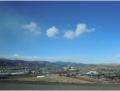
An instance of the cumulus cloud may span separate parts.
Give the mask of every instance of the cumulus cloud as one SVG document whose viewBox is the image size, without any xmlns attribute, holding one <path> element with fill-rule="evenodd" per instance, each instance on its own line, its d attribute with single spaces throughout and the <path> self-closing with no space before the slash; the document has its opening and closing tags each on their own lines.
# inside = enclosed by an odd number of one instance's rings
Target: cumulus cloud
<svg viewBox="0 0 120 91">
<path fill-rule="evenodd" d="M 46 31 L 46 35 L 51 38 L 56 37 L 56 36 L 59 32 L 59 30 L 54 26 L 53 26 Z"/>
<path fill-rule="evenodd" d="M 78 36 L 83 33 L 87 31 L 86 24 L 78 24 L 75 31 L 75 35 Z"/>
<path fill-rule="evenodd" d="M 69 39 L 73 39 L 75 36 L 75 32 L 70 30 L 71 31 L 67 31 L 64 33 L 64 37 L 68 38 Z"/>
<path fill-rule="evenodd" d="M 26 24 L 22 26 L 23 30 L 24 28 L 25 30 L 35 34 L 40 34 L 42 32 L 38 31 L 39 28 L 36 22 L 31 22 L 28 24 Z"/>
<path fill-rule="evenodd" d="M 79 36 L 84 33 L 94 32 L 95 30 L 95 28 L 88 29 L 86 24 L 77 24 L 75 31 L 71 31 L 71 30 L 69 31 L 65 31 L 64 36 L 64 37 L 68 39 L 72 39 Z"/>
</svg>

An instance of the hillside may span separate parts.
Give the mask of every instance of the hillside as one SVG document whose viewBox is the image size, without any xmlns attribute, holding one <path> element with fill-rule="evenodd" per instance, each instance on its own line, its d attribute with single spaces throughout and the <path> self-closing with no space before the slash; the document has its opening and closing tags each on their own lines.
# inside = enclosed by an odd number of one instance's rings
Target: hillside
<svg viewBox="0 0 120 91">
<path fill-rule="evenodd" d="M 0 66 L 20 66 L 24 67 L 22 66 L 32 67 L 36 67 L 40 66 L 41 67 L 50 66 L 54 66 L 54 64 L 47 61 L 29 61 L 21 60 L 17 60 L 5 59 L 1 58 L 0 61 Z"/>
</svg>

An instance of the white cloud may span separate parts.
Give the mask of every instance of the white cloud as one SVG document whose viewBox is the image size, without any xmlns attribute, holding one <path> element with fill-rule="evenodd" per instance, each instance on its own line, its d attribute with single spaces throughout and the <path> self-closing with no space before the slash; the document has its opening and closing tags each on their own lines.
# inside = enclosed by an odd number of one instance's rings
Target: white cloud
<svg viewBox="0 0 120 91">
<path fill-rule="evenodd" d="M 87 31 L 86 24 L 78 24 L 75 31 L 75 36 L 79 36 L 81 34 Z"/>
<path fill-rule="evenodd" d="M 25 30 L 35 34 L 40 34 L 42 32 L 38 31 L 39 28 L 36 22 L 31 22 L 28 24 L 26 24 L 22 26 L 23 30 L 24 28 Z"/>
<path fill-rule="evenodd" d="M 53 26 L 46 31 L 46 35 L 51 38 L 56 37 L 56 36 L 59 32 L 59 30 L 54 26 Z"/>
<path fill-rule="evenodd" d="M 75 35 L 74 31 L 65 31 L 64 36 L 65 38 L 72 39 L 76 36 Z"/>
<path fill-rule="evenodd" d="M 94 32 L 95 30 L 95 28 L 88 29 L 86 24 L 77 24 L 77 26 L 75 30 L 76 31 L 67 31 L 64 33 L 64 37 L 68 39 L 72 39 L 79 36 L 84 33 Z"/>
</svg>

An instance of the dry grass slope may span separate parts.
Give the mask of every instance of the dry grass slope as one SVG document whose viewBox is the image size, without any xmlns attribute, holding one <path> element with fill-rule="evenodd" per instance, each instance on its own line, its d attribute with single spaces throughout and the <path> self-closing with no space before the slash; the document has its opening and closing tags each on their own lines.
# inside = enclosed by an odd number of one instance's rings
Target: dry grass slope
<svg viewBox="0 0 120 91">
<path fill-rule="evenodd" d="M 49 82 L 53 83 L 51 82 L 56 83 L 74 83 L 72 84 L 77 83 L 75 84 L 84 83 L 94 83 L 92 82 L 80 79 L 72 78 L 68 77 L 64 77 L 58 76 L 56 77 L 47 77 L 39 78 L 33 77 L 21 78 L 15 79 L 18 81 L 26 81 L 39 82 Z"/>
</svg>

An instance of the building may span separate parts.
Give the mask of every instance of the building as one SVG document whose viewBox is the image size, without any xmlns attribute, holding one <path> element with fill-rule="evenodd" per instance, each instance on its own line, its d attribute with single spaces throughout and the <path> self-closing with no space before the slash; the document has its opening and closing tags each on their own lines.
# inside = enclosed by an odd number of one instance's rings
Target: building
<svg viewBox="0 0 120 91">
<path fill-rule="evenodd" d="M 99 73 L 96 71 L 90 71 L 85 74 L 86 75 L 93 78 L 98 78 L 99 77 Z"/>
<path fill-rule="evenodd" d="M 37 78 L 42 78 L 46 76 L 42 75 L 41 76 L 37 76 Z"/>
</svg>

